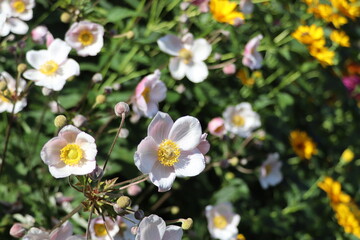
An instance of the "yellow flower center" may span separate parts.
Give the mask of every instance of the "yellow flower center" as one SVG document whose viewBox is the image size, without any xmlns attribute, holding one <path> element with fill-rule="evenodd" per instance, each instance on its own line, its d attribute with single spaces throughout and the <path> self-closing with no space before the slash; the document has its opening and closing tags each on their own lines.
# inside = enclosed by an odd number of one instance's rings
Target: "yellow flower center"
<svg viewBox="0 0 360 240">
<path fill-rule="evenodd" d="M 178 52 L 180 58 L 182 59 L 185 64 L 189 64 L 191 62 L 192 58 L 192 54 L 190 50 L 183 48 Z"/>
<path fill-rule="evenodd" d="M 166 166 L 172 166 L 177 162 L 180 155 L 180 150 L 177 144 L 174 142 L 168 139 L 164 139 L 159 146 L 158 149 L 157 153 L 159 162 L 163 165 Z"/>
<path fill-rule="evenodd" d="M 144 98 L 147 104 L 150 100 L 150 88 L 146 87 L 141 94 Z"/>
<path fill-rule="evenodd" d="M 95 223 L 94 226 L 94 231 L 96 236 L 99 237 L 103 237 L 107 235 L 107 233 L 106 229 L 105 224 L 99 223 Z"/>
<path fill-rule="evenodd" d="M 220 215 L 218 215 L 214 217 L 213 220 L 214 227 L 220 229 L 224 229 L 228 224 L 227 220 L 224 216 Z"/>
<path fill-rule="evenodd" d="M 81 42 L 82 45 L 87 46 L 93 43 L 94 41 L 94 37 L 92 33 L 88 30 L 82 30 L 79 35 L 78 37 L 78 41 Z"/>
<path fill-rule="evenodd" d="M 272 170 L 272 166 L 270 165 L 266 165 L 265 168 L 265 174 L 266 176 L 269 175 Z"/>
<path fill-rule="evenodd" d="M 79 145 L 75 144 L 68 144 L 60 150 L 60 159 L 66 164 L 72 166 L 78 164 L 80 160 L 81 160 L 83 156 L 83 152 Z"/>
<path fill-rule="evenodd" d="M 26 6 L 24 2 L 20 0 L 16 0 L 18 1 L 14 1 L 12 4 L 13 9 L 18 13 L 22 13 L 26 10 Z"/>
<path fill-rule="evenodd" d="M 8 90 L 4 90 L 6 91 L 1 91 L 0 94 L 0 102 L 7 102 L 7 103 L 11 102 L 9 98 L 11 98 L 11 94 L 12 95 L 10 91 Z"/>
<path fill-rule="evenodd" d="M 40 70 L 40 72 L 46 75 L 52 75 L 58 70 L 59 66 L 55 61 L 51 60 L 48 61 L 41 66 L 39 70 Z"/>
<path fill-rule="evenodd" d="M 238 115 L 234 115 L 232 118 L 232 122 L 235 126 L 240 127 L 244 126 L 245 122 L 245 120 L 242 116 Z"/>
</svg>

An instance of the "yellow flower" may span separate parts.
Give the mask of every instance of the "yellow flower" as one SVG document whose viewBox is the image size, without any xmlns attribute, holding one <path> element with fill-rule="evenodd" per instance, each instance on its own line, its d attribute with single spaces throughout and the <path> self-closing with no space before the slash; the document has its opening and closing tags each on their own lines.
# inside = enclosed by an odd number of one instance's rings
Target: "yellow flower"
<svg viewBox="0 0 360 240">
<path fill-rule="evenodd" d="M 354 159 L 354 155 L 353 151 L 351 151 L 348 147 L 342 154 L 340 158 L 342 162 L 343 161 L 347 163 L 350 162 Z"/>
<path fill-rule="evenodd" d="M 304 159 L 309 159 L 313 156 L 312 155 L 317 153 L 317 150 L 316 145 L 312 139 L 308 136 L 306 132 L 295 130 L 290 133 L 290 142 L 292 146 L 293 149 L 298 156 Z"/>
<path fill-rule="evenodd" d="M 335 52 L 330 50 L 326 47 L 319 47 L 311 45 L 310 47 L 309 45 L 309 53 L 314 57 L 320 62 L 322 66 L 334 65 L 334 62 Z"/>
<path fill-rule="evenodd" d="M 255 81 L 254 78 L 249 78 L 248 75 L 244 69 L 239 69 L 241 70 L 237 71 L 236 76 L 241 81 L 243 85 L 248 86 L 250 86 L 254 85 Z"/>
<path fill-rule="evenodd" d="M 340 45 L 341 46 L 346 47 L 350 47 L 350 39 L 348 35 L 343 31 L 333 30 L 330 36 L 330 39 L 334 42 Z"/>
<path fill-rule="evenodd" d="M 292 33 L 292 36 L 300 42 L 307 45 L 315 45 L 319 47 L 324 45 L 325 44 L 323 28 L 317 26 L 313 24 L 314 25 L 309 26 L 303 25 L 299 26 L 296 31 Z"/>
<path fill-rule="evenodd" d="M 238 234 L 236 238 L 236 240 L 246 240 L 245 236 L 242 234 Z"/>
<path fill-rule="evenodd" d="M 360 16 L 360 6 L 356 1 L 352 2 L 351 3 L 346 0 L 330 0 L 331 4 L 337 9 L 344 15 L 354 20 L 356 18 Z"/>
<path fill-rule="evenodd" d="M 219 22 L 228 23 L 232 25 L 236 24 L 236 19 L 244 20 L 245 19 L 244 14 L 236 10 L 238 4 L 234 2 L 230 2 L 229 0 L 211 0 L 209 5 L 210 11 L 212 14 L 214 19 Z"/>
<path fill-rule="evenodd" d="M 336 181 L 335 181 L 330 177 L 326 177 L 323 181 L 318 183 L 318 187 L 320 188 L 327 193 L 328 197 L 331 201 L 332 204 L 344 203 L 348 203 L 351 201 L 351 197 L 347 194 L 342 192 L 341 190 L 341 186 L 340 182 Z"/>
<path fill-rule="evenodd" d="M 335 13 L 330 16 L 329 15 L 328 22 L 332 22 L 333 24 L 336 28 L 340 28 L 340 27 L 348 22 L 348 20 L 343 16 L 339 14 Z"/>
</svg>

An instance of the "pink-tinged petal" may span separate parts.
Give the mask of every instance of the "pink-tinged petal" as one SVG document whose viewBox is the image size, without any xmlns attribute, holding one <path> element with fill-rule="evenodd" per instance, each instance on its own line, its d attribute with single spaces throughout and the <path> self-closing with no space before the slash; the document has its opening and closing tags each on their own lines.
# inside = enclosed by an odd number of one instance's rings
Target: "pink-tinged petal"
<svg viewBox="0 0 360 240">
<path fill-rule="evenodd" d="M 47 50 L 41 50 L 37 51 L 33 50 L 31 50 L 26 53 L 26 59 L 30 65 L 36 69 L 39 69 L 46 61 L 50 60 L 49 54 L 48 54 Z"/>
<path fill-rule="evenodd" d="M 159 102 L 163 101 L 166 97 L 166 95 L 167 89 L 165 85 L 162 81 L 157 81 L 153 86 L 151 92 L 151 97 L 150 95 L 151 101 Z"/>
<path fill-rule="evenodd" d="M 178 177 L 190 177 L 195 176 L 199 174 L 204 170 L 205 166 L 205 159 L 203 154 L 197 149 L 194 149 L 196 150 L 182 152 L 179 158 L 179 160 L 174 166 L 175 172 Z"/>
<path fill-rule="evenodd" d="M 67 59 L 63 64 L 61 67 L 62 71 L 62 77 L 66 79 L 75 75 L 77 75 L 76 76 L 80 74 L 80 67 L 78 63 L 75 60 L 71 59 Z"/>
<path fill-rule="evenodd" d="M 157 145 L 152 137 L 148 136 L 140 142 L 134 155 L 134 160 L 137 167 L 142 173 L 146 174 L 150 173 L 153 167 L 153 166 L 157 160 L 157 151 L 158 147 Z"/>
<path fill-rule="evenodd" d="M 74 175 L 83 175 L 91 173 L 96 167 L 96 161 L 92 161 L 84 159 L 85 160 L 82 160 L 80 164 L 72 166 L 69 166 L 69 171 Z"/>
<path fill-rule="evenodd" d="M 143 219 L 139 225 L 138 233 L 136 237 L 136 240 L 162 240 L 166 229 L 166 225 L 165 221 L 158 216 L 153 214 L 149 216 L 144 218 Z"/>
<path fill-rule="evenodd" d="M 209 56 L 212 50 L 211 44 L 210 44 L 204 39 L 196 39 L 192 47 L 191 51 L 193 55 L 193 61 L 196 62 L 202 61 L 206 60 Z"/>
<path fill-rule="evenodd" d="M 188 67 L 186 71 L 186 77 L 191 81 L 195 83 L 198 83 L 203 81 L 207 78 L 208 74 L 208 69 L 205 63 L 203 62 L 193 62 L 192 64 L 188 65 Z"/>
<path fill-rule="evenodd" d="M 69 166 L 62 162 L 58 163 L 60 164 L 54 165 L 49 165 L 49 171 L 52 176 L 56 178 L 64 178 L 69 176 L 73 173 L 72 172 Z"/>
<path fill-rule="evenodd" d="M 51 139 L 43 146 L 43 147 L 40 154 L 41 158 L 44 162 L 45 164 L 50 165 L 55 165 L 61 162 L 60 157 L 60 150 L 67 145 L 67 143 L 64 138 L 59 137 L 55 137 Z"/>
<path fill-rule="evenodd" d="M 173 121 L 170 116 L 166 113 L 161 112 L 159 111 L 151 122 L 148 127 L 148 136 L 151 136 L 154 140 L 156 144 L 160 144 L 164 139 L 168 139 L 169 135 L 169 133 L 173 125 Z"/>
<path fill-rule="evenodd" d="M 88 143 L 94 143 L 95 141 L 95 139 L 90 135 L 84 132 L 80 132 L 76 137 L 75 143 L 77 144 Z"/>
<path fill-rule="evenodd" d="M 176 120 L 170 131 L 169 135 L 169 139 L 177 143 L 178 144 L 180 149 L 184 151 L 191 150 L 197 147 L 197 146 L 200 142 L 202 131 L 200 123 L 196 118 L 190 116 L 186 116 L 180 118 Z"/>
<path fill-rule="evenodd" d="M 21 35 L 26 34 L 29 28 L 27 24 L 19 19 L 15 18 L 11 18 L 7 20 L 10 25 L 10 31 L 16 34 L 20 34 Z"/>
<path fill-rule="evenodd" d="M 245 55 L 252 54 L 256 49 L 259 45 L 260 44 L 260 40 L 264 37 L 260 34 L 250 40 L 246 45 L 245 47 L 244 54 Z"/>
<path fill-rule="evenodd" d="M 59 39 L 55 39 L 50 45 L 48 48 L 48 50 L 49 54 L 54 61 L 58 64 L 60 65 L 61 64 L 66 60 L 70 51 L 71 51 L 71 47 L 65 42 Z"/>
<path fill-rule="evenodd" d="M 65 139 L 68 143 L 74 143 L 78 134 L 81 133 L 81 130 L 72 125 L 66 125 L 68 126 L 64 126 L 59 132 L 58 136 Z"/>
<path fill-rule="evenodd" d="M 183 45 L 181 39 L 174 35 L 167 35 L 157 40 L 158 45 L 161 51 L 162 51 L 170 55 L 177 56 L 179 51 L 183 48 Z"/>
<path fill-rule="evenodd" d="M 187 66 L 180 58 L 176 57 L 172 58 L 171 57 L 169 64 L 169 70 L 171 74 L 172 77 L 177 80 L 181 80 L 185 75 L 188 67 Z"/>
<path fill-rule="evenodd" d="M 181 227 L 173 225 L 170 225 L 166 227 L 166 230 L 164 235 L 162 239 L 163 240 L 181 240 L 183 235 L 183 231 Z"/>
<path fill-rule="evenodd" d="M 71 236 L 73 232 L 73 228 L 72 224 L 68 221 L 66 221 L 61 227 L 57 228 L 50 233 L 50 240 L 66 240 Z"/>
<path fill-rule="evenodd" d="M 145 112 L 144 112 L 146 117 L 150 118 L 156 115 L 156 114 L 159 110 L 158 108 L 158 104 L 153 102 L 149 102 L 147 105 L 147 108 Z"/>
<path fill-rule="evenodd" d="M 210 144 L 206 139 L 207 135 L 208 134 L 204 133 L 201 138 L 201 140 L 198 146 L 197 147 L 200 152 L 204 155 L 210 150 Z"/>
<path fill-rule="evenodd" d="M 170 190 L 175 179 L 176 175 L 173 167 L 170 167 L 162 165 L 161 163 L 157 161 L 153 166 L 152 170 L 149 174 L 149 178 L 152 183 L 158 187 L 158 191 L 160 192 L 164 192 Z"/>
</svg>

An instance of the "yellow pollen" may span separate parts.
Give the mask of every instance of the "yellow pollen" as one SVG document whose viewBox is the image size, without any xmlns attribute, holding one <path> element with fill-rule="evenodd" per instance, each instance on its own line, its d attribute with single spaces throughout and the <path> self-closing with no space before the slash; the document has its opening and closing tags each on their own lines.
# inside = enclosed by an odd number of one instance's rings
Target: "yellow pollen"
<svg viewBox="0 0 360 240">
<path fill-rule="evenodd" d="M 8 90 L 4 90 L 6 91 L 0 91 L 0 102 L 11 102 L 9 98 L 11 98 L 11 94 L 12 95 L 10 91 Z"/>
<path fill-rule="evenodd" d="M 182 59 L 185 64 L 189 64 L 192 60 L 192 55 L 191 51 L 187 50 L 189 49 L 182 48 L 178 53 L 180 58 Z"/>
<path fill-rule="evenodd" d="M 87 46 L 93 43 L 94 41 L 94 37 L 92 33 L 88 30 L 83 30 L 79 33 L 78 40 L 82 45 Z"/>
<path fill-rule="evenodd" d="M 107 235 L 107 233 L 105 225 L 106 224 L 96 223 L 94 225 L 94 231 L 96 236 L 99 237 L 103 237 Z"/>
<path fill-rule="evenodd" d="M 60 159 L 67 165 L 73 166 L 74 165 L 78 164 L 80 160 L 81 160 L 83 156 L 83 152 L 79 145 L 75 144 L 68 144 L 60 150 Z"/>
<path fill-rule="evenodd" d="M 22 13 L 26 10 L 26 6 L 24 2 L 20 0 L 16 0 L 18 1 L 14 1 L 12 4 L 12 6 L 17 13 Z"/>
<path fill-rule="evenodd" d="M 150 100 L 150 88 L 146 87 L 141 94 L 144 98 L 147 104 Z"/>
<path fill-rule="evenodd" d="M 244 126 L 245 122 L 245 120 L 242 116 L 238 115 L 234 115 L 232 118 L 232 122 L 235 126 L 240 127 Z"/>
<path fill-rule="evenodd" d="M 174 142 L 168 139 L 164 139 L 159 146 L 158 149 L 157 153 L 159 162 L 163 165 L 166 166 L 172 166 L 177 162 L 180 155 L 180 150 L 177 144 Z"/>
<path fill-rule="evenodd" d="M 218 215 L 214 217 L 213 220 L 214 227 L 220 229 L 224 229 L 228 224 L 227 220 L 224 216 L 220 215 Z"/>
<path fill-rule="evenodd" d="M 59 66 L 55 61 L 51 60 L 48 61 L 41 66 L 39 70 L 40 70 L 40 72 L 46 75 L 52 75 L 58 70 Z"/>
</svg>

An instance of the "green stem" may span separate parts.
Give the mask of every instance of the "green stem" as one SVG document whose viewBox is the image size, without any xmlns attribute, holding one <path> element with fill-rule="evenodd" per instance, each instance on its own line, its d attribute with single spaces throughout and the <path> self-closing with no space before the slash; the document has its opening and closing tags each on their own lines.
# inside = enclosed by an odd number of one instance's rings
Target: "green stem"
<svg viewBox="0 0 360 240">
<path fill-rule="evenodd" d="M 63 218 L 61 219 L 59 223 L 58 223 L 53 227 L 52 231 L 59 227 L 65 222 L 78 212 L 83 208 L 83 205 L 81 204 L 79 205 Z"/>
</svg>

